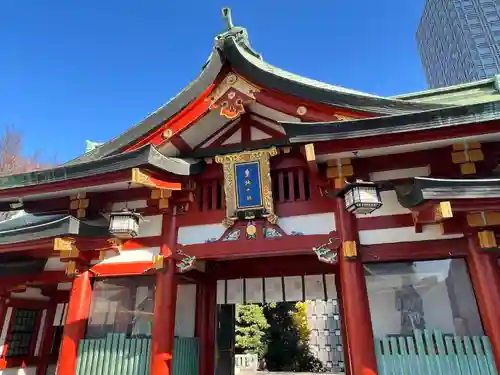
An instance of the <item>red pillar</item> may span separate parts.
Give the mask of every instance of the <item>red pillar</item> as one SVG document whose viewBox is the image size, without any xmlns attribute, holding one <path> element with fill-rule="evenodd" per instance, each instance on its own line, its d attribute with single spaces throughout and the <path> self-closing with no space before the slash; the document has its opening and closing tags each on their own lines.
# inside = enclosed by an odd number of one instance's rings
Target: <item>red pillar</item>
<svg viewBox="0 0 500 375">
<path fill-rule="evenodd" d="M 207 344 L 207 337 L 206 333 L 207 323 L 207 289 L 203 280 L 197 283 L 196 315 L 196 337 L 198 337 L 199 347 L 199 375 L 208 375 L 206 366 L 207 350 L 206 352 Z"/>
<path fill-rule="evenodd" d="M 485 331 L 491 343 L 494 358 L 500 371 L 500 268 L 498 264 L 498 259 L 492 254 L 481 251 L 476 235 L 468 238 L 469 246 L 469 253 L 467 259 L 469 269 L 474 290 Z"/>
<path fill-rule="evenodd" d="M 51 302 L 47 310 L 44 327 L 42 335 L 42 339 L 39 354 L 39 361 L 37 366 L 35 375 L 46 375 L 47 370 L 51 353 L 53 342 L 54 329 L 53 322 L 55 317 L 57 306 L 57 302 Z"/>
<path fill-rule="evenodd" d="M 212 375 L 215 373 L 216 361 L 216 348 L 217 314 L 217 304 L 216 295 L 217 291 L 216 280 L 208 279 L 206 282 L 206 300 L 205 304 L 206 308 L 206 319 L 205 340 L 206 347 L 205 348 L 205 361 L 204 363 L 205 371 L 204 375 Z M 203 347 L 201 347 L 202 351 Z"/>
<path fill-rule="evenodd" d="M 347 337 L 347 345 L 349 352 L 349 366 L 351 375 L 373 375 L 377 374 L 377 365 L 374 347 L 374 342 L 366 283 L 364 269 L 359 254 L 357 259 L 353 260 L 344 259 L 343 251 L 341 249 L 339 262 L 340 274 L 340 283 L 343 307 L 344 313 L 343 320 Z M 337 211 L 339 232 L 342 242 L 349 241 L 357 241 L 358 236 L 357 234 L 356 221 L 355 216 L 345 210 L 344 201 L 340 199 L 337 202 Z"/>
<path fill-rule="evenodd" d="M 174 341 L 175 317 L 177 290 L 177 284 L 175 275 L 176 261 L 171 257 L 165 259 L 165 268 L 156 274 L 156 284 L 153 327 L 152 338 L 151 375 L 170 375 L 171 373 Z M 163 242 L 161 253 L 163 256 L 167 257 L 176 251 L 177 241 L 177 229 L 175 212 L 175 208 L 172 216 L 164 215 L 162 232 Z"/>
<path fill-rule="evenodd" d="M 57 370 L 57 375 L 70 375 L 75 374 L 79 341 L 84 338 L 89 314 L 91 299 L 91 282 L 88 270 L 75 277 L 69 301 L 67 317 L 66 323 L 64 328 Z"/>
</svg>

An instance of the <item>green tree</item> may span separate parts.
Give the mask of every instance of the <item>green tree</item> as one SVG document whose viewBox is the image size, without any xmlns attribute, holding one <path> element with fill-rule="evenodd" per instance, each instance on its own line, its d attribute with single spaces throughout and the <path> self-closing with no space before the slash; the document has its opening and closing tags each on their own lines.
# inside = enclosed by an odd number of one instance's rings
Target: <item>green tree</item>
<svg viewBox="0 0 500 375">
<path fill-rule="evenodd" d="M 269 324 L 266 339 L 267 348 L 264 357 L 268 371 L 309 372 L 318 372 L 322 371 L 322 363 L 312 353 L 309 347 L 306 311 L 305 305 L 288 302 L 265 305 L 264 313 Z"/>
<path fill-rule="evenodd" d="M 236 328 L 235 326 L 236 339 L 235 348 L 236 354 L 258 354 L 260 360 L 264 352 L 265 346 L 263 338 L 268 327 L 267 321 L 264 315 L 263 308 L 259 305 L 250 304 L 248 305 L 236 305 Z"/>
</svg>

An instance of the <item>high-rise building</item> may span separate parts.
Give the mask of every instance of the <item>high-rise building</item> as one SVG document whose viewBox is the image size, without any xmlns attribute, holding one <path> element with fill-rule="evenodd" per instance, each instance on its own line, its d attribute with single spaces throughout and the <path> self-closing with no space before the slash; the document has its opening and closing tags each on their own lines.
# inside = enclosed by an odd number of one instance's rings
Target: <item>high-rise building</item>
<svg viewBox="0 0 500 375">
<path fill-rule="evenodd" d="M 500 72 L 500 0 L 427 0 L 424 9 L 416 35 L 418 48 L 428 83 L 431 88 L 453 85 L 489 77 Z"/>
</svg>

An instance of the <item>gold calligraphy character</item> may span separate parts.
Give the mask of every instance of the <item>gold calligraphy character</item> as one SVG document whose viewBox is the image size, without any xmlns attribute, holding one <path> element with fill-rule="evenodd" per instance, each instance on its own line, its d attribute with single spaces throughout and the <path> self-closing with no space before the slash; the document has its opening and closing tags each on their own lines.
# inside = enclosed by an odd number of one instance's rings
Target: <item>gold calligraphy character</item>
<svg viewBox="0 0 500 375">
<path fill-rule="evenodd" d="M 246 200 L 248 201 L 252 201 L 252 196 L 247 196 Z"/>
</svg>

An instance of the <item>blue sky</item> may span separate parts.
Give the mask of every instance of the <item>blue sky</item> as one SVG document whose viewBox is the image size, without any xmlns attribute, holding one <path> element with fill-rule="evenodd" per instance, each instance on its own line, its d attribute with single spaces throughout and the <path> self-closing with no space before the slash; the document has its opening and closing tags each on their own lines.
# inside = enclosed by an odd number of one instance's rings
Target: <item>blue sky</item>
<svg viewBox="0 0 500 375">
<path fill-rule="evenodd" d="M 426 88 L 414 37 L 424 0 L 291 1 L 191 0 L 2 0 L 0 6 L 0 126 L 11 125 L 25 134 L 25 152 L 39 152 L 46 158 L 63 162 L 83 153 L 85 140 L 104 141 L 114 137 L 132 126 L 171 98 L 199 73 L 210 52 L 214 36 L 225 27 L 219 10 L 225 6 L 231 6 L 234 24 L 248 28 L 252 45 L 270 63 L 298 74 L 330 83 L 381 95 L 389 95 L 422 90 Z"/>
</svg>

